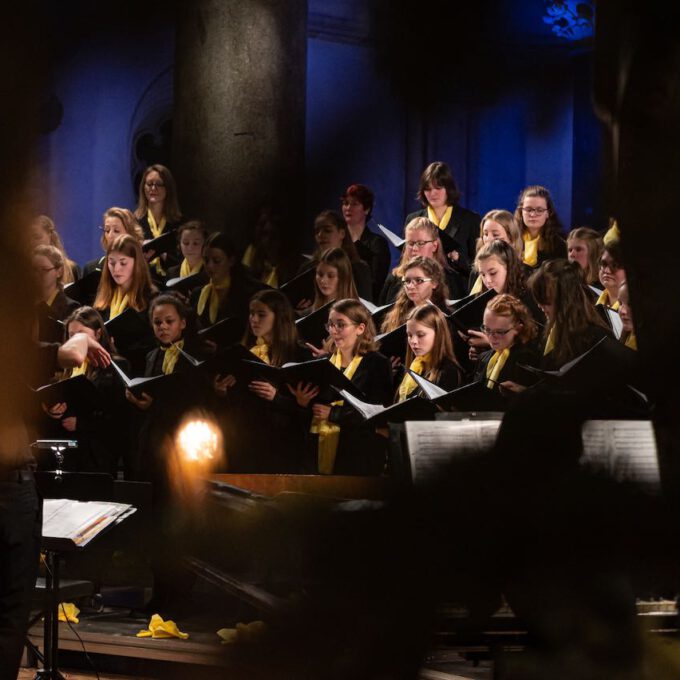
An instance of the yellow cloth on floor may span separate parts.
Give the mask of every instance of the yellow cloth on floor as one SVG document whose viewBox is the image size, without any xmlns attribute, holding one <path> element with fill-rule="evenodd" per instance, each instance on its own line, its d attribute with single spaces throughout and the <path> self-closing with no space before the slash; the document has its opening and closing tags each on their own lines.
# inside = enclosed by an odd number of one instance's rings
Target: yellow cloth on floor
<svg viewBox="0 0 680 680">
<path fill-rule="evenodd" d="M 148 629 L 139 631 L 136 636 L 142 638 L 166 639 L 171 638 L 187 639 L 189 635 L 180 631 L 173 620 L 164 621 L 160 615 L 154 613 L 149 623 Z"/>
<path fill-rule="evenodd" d="M 60 603 L 58 609 L 58 621 L 64 622 L 79 623 L 78 615 L 80 612 L 79 608 L 73 603 Z"/>
<path fill-rule="evenodd" d="M 270 349 L 268 345 L 263 338 L 260 337 L 256 339 L 256 344 L 250 348 L 250 352 L 256 356 L 262 361 L 267 364 L 271 364 L 270 355 Z"/>
<path fill-rule="evenodd" d="M 174 372 L 174 369 L 180 356 L 180 349 L 183 349 L 184 345 L 184 340 L 181 340 L 167 347 L 160 346 L 160 348 L 164 355 L 163 358 L 162 371 L 164 375 L 168 375 Z"/>
<path fill-rule="evenodd" d="M 498 381 L 501 372 L 510 354 L 510 348 L 506 348 L 500 352 L 496 351 L 492 356 L 487 364 L 486 375 L 488 380 L 487 385 L 487 389 L 494 389 L 495 385 Z"/>
<path fill-rule="evenodd" d="M 309 432 L 318 434 L 318 473 L 323 474 L 332 474 L 340 436 L 340 426 L 327 420 L 314 417 Z M 363 357 L 357 354 L 343 372 L 346 377 L 351 380 Z M 331 357 L 330 361 L 337 369 L 341 370 L 342 354 L 338 351 Z M 332 402 L 331 406 L 340 406 L 344 404 L 343 400 Z"/>
<path fill-rule="evenodd" d="M 257 620 L 246 624 L 242 623 L 237 623 L 235 628 L 224 628 L 217 631 L 217 634 L 221 639 L 222 644 L 241 643 L 246 643 L 253 642 L 260 638 L 266 631 L 266 625 L 262 620 Z"/>
<path fill-rule="evenodd" d="M 522 238 L 524 243 L 523 262 L 529 266 L 534 268 L 537 264 L 538 258 L 538 248 L 540 240 L 540 234 L 533 239 L 528 231 L 523 233 Z"/>
<path fill-rule="evenodd" d="M 438 219 L 434 210 L 428 205 L 427 211 L 428 219 L 436 225 L 440 230 L 444 231 L 448 225 L 452 215 L 453 210 L 453 206 L 448 206 L 441 219 L 441 220 Z"/>
<path fill-rule="evenodd" d="M 405 372 L 404 376 L 398 390 L 398 401 L 400 402 L 405 401 L 408 395 L 417 388 L 417 384 L 409 373 Z M 421 376 L 429 361 L 430 355 L 428 352 L 426 355 L 420 356 L 416 356 L 411 363 L 410 370 Z"/>
</svg>

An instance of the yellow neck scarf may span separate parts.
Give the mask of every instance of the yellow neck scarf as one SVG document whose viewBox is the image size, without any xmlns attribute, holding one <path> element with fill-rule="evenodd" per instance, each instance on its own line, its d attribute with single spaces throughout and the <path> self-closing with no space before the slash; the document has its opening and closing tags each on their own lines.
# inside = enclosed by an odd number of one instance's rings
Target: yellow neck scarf
<svg viewBox="0 0 680 680">
<path fill-rule="evenodd" d="M 204 264 L 202 258 L 199 262 L 195 267 L 191 268 L 186 258 L 184 258 L 180 266 L 180 277 L 185 277 L 194 274 L 199 273 L 202 269 Z"/>
<path fill-rule="evenodd" d="M 550 353 L 555 347 L 555 329 L 554 325 L 551 329 L 546 341 L 544 352 L 544 356 Z"/>
<path fill-rule="evenodd" d="M 314 417 L 309 432 L 318 434 L 318 472 L 321 474 L 332 474 L 338 446 L 340 434 L 340 426 L 332 423 L 324 419 L 319 419 Z M 362 356 L 356 355 L 343 372 L 346 377 L 351 380 L 362 360 Z M 331 363 L 341 371 L 341 352 L 336 352 L 330 359 Z M 333 402 L 330 406 L 342 406 L 344 402 L 342 400 Z"/>
<path fill-rule="evenodd" d="M 400 402 L 404 401 L 413 390 L 417 388 L 417 384 L 410 374 L 406 371 L 398 390 L 398 401 Z M 420 357 L 416 356 L 412 362 L 409 368 L 418 375 L 422 375 L 428 364 L 430 357 L 429 353 Z"/>
<path fill-rule="evenodd" d="M 70 377 L 75 377 L 79 375 L 86 375 L 87 370 L 88 366 L 88 360 L 86 359 L 80 366 L 73 368 Z"/>
<path fill-rule="evenodd" d="M 610 305 L 610 298 L 608 290 L 604 289 L 596 301 L 596 305 L 600 305 L 609 306 L 613 311 L 618 311 L 620 304 L 618 300 Z"/>
<path fill-rule="evenodd" d="M 267 261 L 264 261 L 264 269 L 260 280 L 267 285 L 274 288 L 278 288 L 278 277 L 276 267 Z M 241 263 L 249 267 L 252 267 L 255 254 L 255 248 L 253 244 L 250 244 L 247 248 L 242 258 Z"/>
<path fill-rule="evenodd" d="M 162 368 L 163 375 L 168 375 L 174 372 L 175 367 L 180 356 L 180 349 L 183 349 L 184 345 L 184 340 L 180 340 L 167 347 L 160 346 L 160 350 L 164 353 Z"/>
<path fill-rule="evenodd" d="M 212 325 L 216 322 L 220 303 L 220 292 L 224 291 L 223 295 L 226 296 L 230 287 L 231 281 L 229 276 L 222 284 L 216 284 L 212 282 L 203 287 L 200 294 L 197 309 L 199 316 L 203 314 L 204 310 L 209 301 L 209 319 Z"/>
<path fill-rule="evenodd" d="M 486 371 L 486 376 L 488 380 L 487 385 L 487 389 L 494 389 L 495 385 L 498 381 L 501 372 L 510 354 L 510 348 L 508 347 L 500 352 L 496 351 L 490 359 Z"/>
<path fill-rule="evenodd" d="M 129 306 L 129 298 L 127 293 L 124 294 L 120 288 L 116 286 L 110 305 L 109 319 L 113 319 L 124 311 Z"/>
<path fill-rule="evenodd" d="M 157 224 L 150 208 L 147 212 L 147 218 L 151 232 L 154 238 L 159 237 L 164 231 L 166 224 L 166 218 L 162 217 L 160 224 Z M 149 262 L 149 266 L 153 266 L 159 275 L 164 276 L 165 272 L 162 267 L 160 257 L 156 257 Z"/>
<path fill-rule="evenodd" d="M 49 298 L 46 302 L 47 306 L 51 307 L 59 292 L 58 288 Z"/>
<path fill-rule="evenodd" d="M 473 286 L 470 291 L 471 296 L 472 295 L 476 295 L 482 292 L 483 292 L 483 283 L 481 275 L 478 275 L 478 276 Z"/>
<path fill-rule="evenodd" d="M 448 206 L 440 221 L 439 219 L 438 219 L 434 210 L 428 204 L 427 211 L 428 219 L 436 225 L 440 230 L 444 231 L 448 225 L 452 215 L 453 211 L 453 206 Z"/>
<path fill-rule="evenodd" d="M 537 264 L 538 258 L 538 248 L 540 240 L 540 234 L 534 238 L 532 238 L 530 232 L 526 231 L 522 236 L 524 244 L 523 258 L 523 262 L 529 266 L 534 268 Z"/>
<path fill-rule="evenodd" d="M 261 360 L 267 364 L 271 363 L 269 351 L 270 351 L 269 345 L 265 341 L 263 338 L 259 337 L 256 341 L 256 344 L 250 348 L 250 352 L 257 356 Z"/>
<path fill-rule="evenodd" d="M 636 336 L 634 331 L 631 331 L 625 341 L 625 346 L 629 348 L 637 351 L 638 349 Z"/>
</svg>

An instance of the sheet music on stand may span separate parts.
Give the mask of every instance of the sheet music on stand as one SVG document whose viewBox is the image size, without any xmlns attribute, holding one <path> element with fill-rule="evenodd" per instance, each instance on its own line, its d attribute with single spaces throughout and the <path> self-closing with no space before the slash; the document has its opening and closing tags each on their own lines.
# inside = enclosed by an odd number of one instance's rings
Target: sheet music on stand
<svg viewBox="0 0 680 680">
<path fill-rule="evenodd" d="M 649 492 L 660 493 L 660 479 L 656 441 L 652 422 L 647 420 L 589 420 L 582 426 L 582 437 L 584 452 L 581 460 L 582 464 L 603 471 L 615 481 L 635 482 Z"/>
<path fill-rule="evenodd" d="M 79 501 L 63 499 L 45 499 L 43 503 L 43 543 L 60 543 L 66 549 L 82 548 L 109 527 L 118 524 L 135 512 L 136 508 L 129 504 L 99 501 Z"/>
<path fill-rule="evenodd" d="M 409 422 L 405 423 L 406 439 L 413 483 L 417 485 L 436 478 L 444 466 L 456 457 L 473 455 L 485 452 L 494 445 L 501 420 L 466 420 L 464 421 L 433 421 Z"/>
</svg>

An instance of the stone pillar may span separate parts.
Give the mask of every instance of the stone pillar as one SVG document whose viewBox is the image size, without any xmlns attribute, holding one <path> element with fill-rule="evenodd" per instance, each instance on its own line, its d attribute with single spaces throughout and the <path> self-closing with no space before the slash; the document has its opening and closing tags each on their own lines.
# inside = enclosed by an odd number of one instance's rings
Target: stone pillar
<svg viewBox="0 0 680 680">
<path fill-rule="evenodd" d="M 175 109 L 173 127 L 173 171 L 176 175 L 183 214 L 203 218 L 210 230 L 222 230 L 232 235 L 238 244 L 244 245 L 249 238 L 260 204 L 276 202 L 293 222 L 302 225 L 304 201 L 304 167 L 307 4 L 305 0 L 198 0 L 181 4 L 178 10 L 175 75 Z"/>
</svg>

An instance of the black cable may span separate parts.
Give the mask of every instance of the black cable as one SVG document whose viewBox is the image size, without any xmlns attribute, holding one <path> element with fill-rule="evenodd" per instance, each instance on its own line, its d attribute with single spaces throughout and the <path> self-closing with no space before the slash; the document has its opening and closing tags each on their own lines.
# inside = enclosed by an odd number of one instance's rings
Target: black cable
<svg viewBox="0 0 680 680">
<path fill-rule="evenodd" d="M 59 612 L 59 607 L 61 607 L 66 622 L 71 630 L 76 636 L 82 647 L 84 655 L 93 672 L 95 673 L 97 680 L 101 680 L 97 668 L 89 655 L 82 639 L 69 620 L 64 607 L 64 603 L 60 603 L 57 609 L 57 617 Z M 41 559 L 51 577 L 53 576 L 52 572 L 46 559 L 41 554 Z"/>
</svg>

